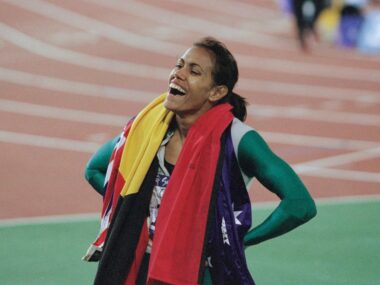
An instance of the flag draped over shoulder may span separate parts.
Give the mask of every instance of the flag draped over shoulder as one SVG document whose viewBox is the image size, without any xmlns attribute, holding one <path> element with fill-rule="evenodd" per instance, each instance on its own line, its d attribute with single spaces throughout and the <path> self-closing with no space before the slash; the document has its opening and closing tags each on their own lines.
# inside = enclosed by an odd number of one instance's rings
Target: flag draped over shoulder
<svg viewBox="0 0 380 285">
<path fill-rule="evenodd" d="M 162 104 L 167 94 L 164 93 L 149 104 L 145 109 L 140 112 L 138 116 L 130 120 L 124 128 L 119 140 L 115 147 L 111 156 L 106 175 L 104 188 L 106 189 L 101 216 L 101 226 L 100 233 L 97 238 L 90 247 L 83 259 L 87 261 L 97 261 L 100 259 L 109 228 L 119 197 L 129 194 L 137 193 L 145 177 L 144 177 L 153 159 L 172 118 L 173 114 L 164 108 Z"/>
<path fill-rule="evenodd" d="M 214 107 L 200 117 L 190 129 L 164 195 L 157 220 L 148 275 L 148 284 L 161 284 L 154 281 L 163 282 L 169 284 L 199 284 L 199 280 L 201 268 L 202 256 L 204 248 L 207 221 L 209 212 L 211 196 L 215 181 L 220 181 L 215 177 L 221 146 L 221 138 L 225 130 L 231 123 L 233 116 L 230 111 L 232 107 L 228 104 L 223 104 Z"/>
<path fill-rule="evenodd" d="M 206 227 L 208 221 L 211 197 L 214 185 L 219 180 L 215 177 L 221 146 L 221 138 L 223 133 L 230 124 L 233 118 L 230 104 L 222 104 L 214 107 L 200 117 L 190 129 L 162 200 L 157 221 L 148 274 L 148 284 L 199 284 L 204 260 Z M 98 270 L 94 284 L 102 285 L 123 284 L 135 284 L 138 271 L 148 240 L 147 221 L 148 209 L 154 182 L 158 167 L 156 154 L 174 114 L 162 107 L 166 94 L 163 94 L 146 107 L 125 129 L 124 134 L 115 150 L 110 163 L 109 179 L 102 213 L 103 223 L 101 234 L 94 245 L 98 253 L 102 251 Z M 86 260 L 92 259 L 90 250 Z"/>
</svg>

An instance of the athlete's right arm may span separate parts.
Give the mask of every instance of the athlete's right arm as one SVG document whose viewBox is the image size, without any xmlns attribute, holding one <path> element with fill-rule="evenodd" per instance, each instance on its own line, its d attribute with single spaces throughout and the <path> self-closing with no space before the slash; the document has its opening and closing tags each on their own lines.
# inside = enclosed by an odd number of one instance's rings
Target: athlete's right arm
<svg viewBox="0 0 380 285">
<path fill-rule="evenodd" d="M 86 165 L 84 175 L 86 179 L 95 190 L 102 195 L 104 195 L 104 182 L 108 164 L 114 148 L 120 137 L 118 136 L 113 139 L 109 141 L 102 145 L 90 159 Z"/>
</svg>

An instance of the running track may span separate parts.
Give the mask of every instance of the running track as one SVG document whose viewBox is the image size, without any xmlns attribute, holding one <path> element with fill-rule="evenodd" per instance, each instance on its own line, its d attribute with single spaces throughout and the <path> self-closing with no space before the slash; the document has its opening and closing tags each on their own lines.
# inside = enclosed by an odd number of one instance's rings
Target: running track
<svg viewBox="0 0 380 285">
<path fill-rule="evenodd" d="M 96 212 L 100 210 L 100 198 L 83 180 L 83 170 L 87 160 L 100 144 L 119 133 L 124 122 L 154 97 L 167 89 L 167 77 L 178 56 L 195 40 L 206 35 L 212 35 L 225 42 L 237 57 L 241 74 L 237 91 L 250 102 L 248 123 L 256 128 L 266 139 L 275 151 L 293 165 L 315 197 L 320 199 L 347 196 L 380 195 L 380 57 L 361 55 L 354 51 L 338 49 L 323 43 L 316 44 L 309 56 L 300 52 L 292 33 L 292 24 L 277 8 L 274 1 L 263 0 L 225 1 L 181 0 L 177 1 L 55 0 L 0 0 L 0 128 L 1 168 L 0 219 L 20 217 Z M 260 202 L 278 200 L 255 182 L 251 190 L 252 200 Z"/>
</svg>

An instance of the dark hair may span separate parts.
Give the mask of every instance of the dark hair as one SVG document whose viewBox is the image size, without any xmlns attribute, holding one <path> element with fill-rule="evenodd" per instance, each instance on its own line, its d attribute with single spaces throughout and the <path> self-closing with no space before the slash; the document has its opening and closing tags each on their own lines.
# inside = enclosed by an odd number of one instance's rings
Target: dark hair
<svg viewBox="0 0 380 285">
<path fill-rule="evenodd" d="M 223 43 L 211 37 L 207 37 L 201 39 L 193 44 L 196 47 L 204 48 L 213 54 L 214 60 L 213 79 L 216 85 L 223 85 L 227 86 L 228 90 L 228 94 L 217 102 L 217 104 L 229 102 L 233 107 L 232 113 L 235 115 L 234 116 L 242 121 L 246 119 L 247 112 L 246 107 L 247 104 L 246 99 L 237 94 L 233 92 L 233 88 L 234 88 L 239 76 L 238 67 L 235 59 L 231 53 Z"/>
</svg>

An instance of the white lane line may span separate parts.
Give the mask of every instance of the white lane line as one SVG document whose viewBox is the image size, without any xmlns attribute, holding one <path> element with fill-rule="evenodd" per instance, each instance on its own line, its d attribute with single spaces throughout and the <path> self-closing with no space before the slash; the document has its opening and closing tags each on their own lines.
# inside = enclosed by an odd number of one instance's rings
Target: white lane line
<svg viewBox="0 0 380 285">
<path fill-rule="evenodd" d="M 59 119 L 84 123 L 90 123 L 99 125 L 116 126 L 122 126 L 129 117 L 104 113 L 84 111 L 52 106 L 27 103 L 10 100 L 0 99 L 0 110 L 6 112 L 56 119 Z M 370 141 L 345 139 L 322 137 L 316 136 L 300 135 L 272 132 L 259 132 L 268 142 L 273 143 L 287 144 L 329 149 L 352 150 L 359 150 L 377 147 L 379 143 Z M 132 116 L 136 114 L 128 114 Z"/>
<path fill-rule="evenodd" d="M 380 202 L 380 194 L 371 194 L 367 195 L 352 195 L 332 197 L 320 198 L 314 198 L 318 208 L 326 206 L 331 206 L 348 205 L 353 204 L 372 203 L 376 203 Z M 262 202 L 252 203 L 252 209 L 263 210 L 267 210 L 272 209 L 278 205 L 280 201 L 270 201 L 268 202 Z M 0 224 L 1 226 L 1 221 Z"/>
<path fill-rule="evenodd" d="M 128 75 L 139 77 L 163 80 L 167 80 L 170 70 L 166 68 L 156 67 L 150 66 L 150 65 L 136 64 L 125 61 L 114 60 L 90 55 L 54 46 L 31 37 L 7 25 L 0 23 L 0 37 L 7 41 L 32 53 L 43 57 L 62 62 L 67 63 L 105 72 L 111 72 L 119 74 Z"/>
<path fill-rule="evenodd" d="M 154 20 L 169 26 L 174 26 L 177 28 L 194 31 L 204 34 L 210 34 L 216 37 L 238 42 L 266 48 L 274 48 L 281 44 L 281 48 L 291 51 L 296 51 L 296 46 L 293 40 L 285 39 L 280 40 L 275 37 L 259 33 L 254 24 L 252 24 L 254 31 L 228 25 L 224 25 L 194 16 L 189 16 L 185 14 L 174 12 L 147 4 L 141 2 L 133 1 L 126 5 L 118 5 L 118 3 L 110 2 L 95 1 L 97 5 L 128 13 L 141 16 L 149 19 L 153 15 L 159 15 Z M 93 0 L 88 2 L 94 3 Z"/>
<path fill-rule="evenodd" d="M 80 29 L 86 29 L 89 33 L 101 35 L 102 37 L 109 38 L 116 42 L 129 46 L 140 47 L 141 42 L 145 42 L 147 44 L 141 46 L 141 49 L 172 56 L 175 56 L 179 53 L 187 49 L 189 47 L 178 44 L 170 44 L 169 47 L 167 42 L 162 41 L 132 33 L 113 26 L 65 9 L 58 6 L 40 1 L 11 1 L 7 0 L 8 3 L 31 11 L 62 22 L 69 25 L 74 26 Z M 374 78 L 380 78 L 377 72 L 373 70 L 371 74 L 369 71 L 367 76 L 370 81 L 378 82 Z M 246 61 L 247 56 L 242 56 L 241 66 L 250 67 L 252 60 Z M 204 34 L 205 30 L 203 30 L 214 23 L 208 21 L 208 25 L 203 25 L 202 30 L 202 34 Z M 357 72 L 359 78 L 367 78 L 358 68 Z M 351 69 L 348 69 L 341 74 L 351 73 Z M 293 67 L 289 68 L 290 72 L 296 68 L 297 64 Z M 251 37 L 245 37 L 245 42 Z M 272 48 L 278 46 L 278 44 L 272 45 Z M 225 26 L 222 30 L 229 29 Z M 239 59 L 239 54 L 235 56 Z M 239 29 L 234 33 L 238 33 Z M 335 73 L 340 75 L 340 72 Z"/>
<path fill-rule="evenodd" d="M 35 225 L 57 224 L 74 223 L 78 223 L 96 221 L 100 219 L 100 213 L 85 213 L 83 214 L 78 214 L 56 215 L 46 216 L 26 217 L 18 218 L 0 219 L 0 228 L 11 228 L 20 226 Z"/>
<path fill-rule="evenodd" d="M 105 124 L 113 126 L 121 126 L 128 121 L 128 117 L 108 114 L 96 112 L 92 112 L 51 106 L 34 104 L 0 99 L 0 110 L 2 111 L 16 113 L 26 115 L 42 117 L 52 119 L 62 119 L 68 121 L 97 124 L 101 125 Z"/>
<path fill-rule="evenodd" d="M 0 36 L 4 39 L 20 47 L 40 56 L 55 60 L 101 71 L 113 72 L 119 74 L 128 75 L 145 78 L 152 78 L 167 81 L 169 69 L 147 65 L 130 63 L 125 61 L 118 61 L 89 55 L 57 47 L 44 43 L 14 29 L 4 24 L 0 24 Z M 380 101 L 380 97 L 376 92 L 343 88 L 339 88 L 290 83 L 285 83 L 244 78 L 241 78 L 238 83 L 239 88 L 246 91 L 251 91 L 277 93 L 293 96 L 331 98 L 364 102 L 375 102 Z M 380 82 L 380 74 L 368 71 L 362 73 L 362 78 L 366 78 Z M 260 62 L 259 66 L 271 68 L 267 62 Z M 297 68 L 297 64 L 289 63 L 289 71 L 293 68 Z M 337 70 L 334 74 L 345 74 Z M 244 60 L 241 62 L 252 63 L 247 57 L 248 61 Z M 303 70 L 298 71 L 303 73 Z"/>
<path fill-rule="evenodd" d="M 240 67 L 251 69 L 275 71 L 294 74 L 309 75 L 330 78 L 335 78 L 380 83 L 380 72 L 375 70 L 371 70 L 330 65 L 326 65 L 315 63 L 296 62 L 283 59 L 275 59 L 260 57 L 250 55 L 234 54 L 239 63 Z M 205 26 L 209 28 L 212 22 L 203 23 L 204 20 L 197 21 L 192 17 L 188 17 L 189 19 L 185 21 L 186 15 L 172 12 L 162 8 L 156 7 L 136 1 L 132 1 L 126 6 L 119 3 L 107 1 L 107 2 L 96 0 L 90 0 L 91 3 L 96 2 L 96 4 L 105 7 L 120 10 L 137 15 L 148 18 L 152 15 L 162 15 L 154 20 L 167 25 L 171 25 L 175 22 L 175 27 L 178 28 L 204 33 Z M 236 33 L 225 33 L 226 29 L 218 27 L 213 28 L 211 34 L 219 37 L 219 30 L 223 37 L 229 39 L 229 35 L 233 35 Z M 244 43 L 251 38 L 244 38 Z"/>
<path fill-rule="evenodd" d="M 0 67 L 0 81 L 4 81 L 19 85 L 28 86 L 49 90 L 84 96 L 105 98 L 144 103 L 149 102 L 159 95 L 151 92 L 147 92 L 117 87 L 92 84 L 69 80 L 54 78 L 52 77 L 8 69 L 6 68 Z"/>
<path fill-rule="evenodd" d="M 88 153 L 94 153 L 101 145 L 97 143 L 90 142 L 52 137 L 37 135 L 28 134 L 12 132 L 8 131 L 0 130 L 0 142 L 31 146 L 52 149 L 81 152 Z"/>
<path fill-rule="evenodd" d="M 248 113 L 253 116 L 270 117 L 270 118 L 275 117 L 285 118 L 304 119 L 308 120 L 329 122 L 347 124 L 358 125 L 373 126 L 380 127 L 380 116 L 373 114 L 362 114 L 350 112 L 319 110 L 295 106 L 296 107 L 279 107 L 257 104 L 248 107 Z"/>
<path fill-rule="evenodd" d="M 100 125 L 115 126 L 122 126 L 123 124 L 129 117 L 96 112 L 91 112 L 51 106 L 26 103 L 16 101 L 0 99 L 0 110 L 19 114 L 36 116 L 73 121 L 84 123 L 91 123 Z M 375 142 L 360 140 L 341 139 L 315 136 L 299 135 L 270 132 L 259 132 L 268 142 L 275 143 L 307 146 L 320 148 L 350 150 L 359 150 L 377 147 L 379 144 Z"/>
<path fill-rule="evenodd" d="M 345 67 L 343 66 L 339 67 L 332 65 L 313 63 L 298 62 L 281 59 L 266 58 L 250 55 L 234 54 L 239 63 L 239 66 L 250 69 L 260 69 L 294 74 L 311 75 L 321 77 L 374 82 L 380 83 L 380 72 L 373 70 Z M 215 27 L 213 22 L 204 23 L 204 20 L 195 19 L 191 17 L 164 9 L 146 4 L 136 1 L 130 1 L 127 6 L 123 4 L 108 1 L 96 0 L 96 4 L 105 7 L 124 11 L 127 13 L 132 13 L 141 17 L 149 18 L 149 15 L 162 15 L 154 20 L 167 25 L 171 25 L 176 18 L 176 27 L 188 30 L 204 33 L 205 27 L 212 28 L 211 34 L 216 35 L 220 33 L 223 38 L 234 40 L 235 33 L 225 33 L 226 29 L 218 26 Z M 213 5 L 213 6 L 221 7 L 224 11 L 226 2 L 221 5 Z M 255 43 L 260 43 L 261 39 L 259 40 L 255 37 L 250 37 L 247 39 L 255 38 Z M 232 3 L 233 7 L 238 3 Z M 209 3 L 204 5 L 209 7 Z M 196 5 L 201 4 L 203 7 L 203 2 Z M 91 0 L 92 4 L 95 1 Z"/>
<path fill-rule="evenodd" d="M 343 196 L 328 198 L 317 198 L 316 201 L 318 206 L 328 206 L 333 205 L 331 206 L 338 205 L 350 204 L 369 203 L 376 203 L 380 202 L 380 194 L 374 194 L 372 195 L 363 195 L 345 196 L 341 197 Z"/>
<path fill-rule="evenodd" d="M 311 147 L 331 149 L 352 150 L 360 150 L 364 149 L 373 148 L 379 146 L 379 142 L 366 141 L 362 140 L 343 139 L 317 136 L 303 135 L 298 135 L 285 133 L 271 132 L 265 132 L 263 131 L 259 133 L 269 142 L 272 143 L 295 145 Z"/>
<path fill-rule="evenodd" d="M 374 103 L 379 102 L 380 97 L 378 92 L 360 89 L 331 87 L 311 85 L 298 83 L 299 84 L 282 82 L 249 79 L 245 78 L 240 78 L 237 84 L 237 89 L 247 92 L 262 92 L 274 94 L 303 97 L 308 98 L 319 98 L 343 100 L 348 100 L 366 103 Z"/>
<path fill-rule="evenodd" d="M 238 83 L 238 89 L 245 92 L 262 92 L 280 95 L 297 96 L 304 97 L 346 100 L 359 102 L 372 103 L 380 102 L 380 97 L 378 93 L 366 90 L 344 89 L 340 88 L 317 86 L 313 86 L 301 84 L 285 83 L 241 78 Z M 125 100 L 125 94 L 130 94 L 129 98 L 133 101 L 141 101 L 141 99 L 149 97 L 151 93 L 140 91 L 132 95 L 127 89 L 111 86 L 106 86 L 54 78 L 6 68 L 0 67 L 0 80 L 7 81 L 18 84 L 32 86 L 66 92 L 91 96 L 91 93 L 99 94 L 100 91 L 109 98 Z"/>
<path fill-rule="evenodd" d="M 80 29 L 89 31 L 93 34 L 101 36 L 119 43 L 139 49 L 166 55 L 170 56 L 177 55 L 179 51 L 184 51 L 183 46 L 153 39 L 154 38 L 139 35 L 105 23 L 60 7 L 56 5 L 38 0 L 20 0 L 16 1 L 8 0 L 2 0 L 7 3 L 33 12 L 37 14 L 42 15 L 55 21 L 59 21 L 70 26 L 78 27 Z"/>
<path fill-rule="evenodd" d="M 152 93 L 110 86 L 97 85 L 93 84 L 61 79 L 59 79 L 12 70 L 0 67 L 0 80 L 22 85 L 75 94 L 87 96 L 108 98 L 136 102 L 147 103 L 158 96 Z M 294 107 L 279 107 L 256 104 L 247 109 L 249 115 L 257 117 L 265 117 L 300 118 L 320 122 L 324 121 L 345 124 L 378 126 L 380 123 L 380 117 L 377 115 L 321 110 L 313 110 L 308 108 Z"/>
<path fill-rule="evenodd" d="M 261 6 L 253 1 L 249 3 L 244 3 L 240 1 L 223 1 L 223 5 L 215 5 L 215 2 L 205 1 L 168 0 L 175 3 L 180 2 L 184 3 L 187 5 L 191 5 L 196 9 L 207 10 L 212 11 L 212 13 L 218 12 L 219 14 L 232 16 L 239 19 L 235 25 L 236 28 L 241 28 L 250 30 L 256 33 L 288 33 L 292 30 L 292 20 L 291 16 L 286 15 L 283 13 L 278 5 L 272 8 L 268 8 Z M 90 2 L 94 1 L 99 2 L 102 0 L 85 0 Z M 279 41 L 278 37 L 276 41 Z"/>
<path fill-rule="evenodd" d="M 25 226 L 41 225 L 54 224 L 77 223 L 88 222 L 98 222 L 100 219 L 100 213 L 85 213 L 83 214 L 78 214 L 56 215 L 44 216 L 28 217 L 12 218 L 0 219 L 0 228 L 11 228 Z M 380 202 L 380 195 L 361 195 L 359 196 L 343 196 L 324 198 L 316 198 L 316 203 L 318 207 L 323 206 L 333 206 L 340 205 L 359 204 L 376 203 Z M 272 202 L 253 202 L 252 207 L 253 211 L 258 210 L 268 210 L 272 209 L 278 205 L 277 200 Z"/>
<path fill-rule="evenodd" d="M 2 0 L 15 6 L 25 9 L 71 26 L 75 26 L 83 29 L 90 30 L 94 33 L 121 43 L 147 50 L 151 49 L 152 52 L 157 52 L 168 55 L 176 55 L 179 51 L 185 49 L 180 49 L 178 44 L 168 43 L 139 35 L 116 27 L 94 19 L 50 3 L 39 0 L 20 0 L 16 1 L 6 0 Z M 206 31 L 209 33 L 216 32 L 216 27 L 221 30 L 237 35 L 235 38 L 241 42 L 246 40 L 252 37 L 256 39 L 251 43 L 258 46 L 263 46 L 267 48 L 275 48 L 280 44 L 282 49 L 293 51 L 297 50 L 295 44 L 288 40 L 279 40 L 274 37 L 267 36 L 262 34 L 253 33 L 239 29 L 235 29 L 225 25 L 219 25 L 212 22 L 199 19 L 199 22 L 204 23 L 203 35 Z M 208 25 L 211 27 L 209 31 Z"/>
<path fill-rule="evenodd" d="M 361 68 L 355 68 L 343 66 L 338 66 L 331 64 L 330 65 L 317 63 L 297 62 L 284 59 L 276 59 L 243 55 L 237 53 L 236 58 L 240 67 L 249 68 L 259 70 L 264 70 L 281 72 L 289 74 L 294 74 L 305 75 L 329 78 L 335 78 L 339 79 L 378 83 L 380 82 L 380 71 Z"/>
<path fill-rule="evenodd" d="M 305 162 L 294 165 L 294 169 L 299 173 L 306 173 L 314 170 L 320 168 L 332 167 L 346 164 L 380 157 L 380 145 L 378 147 L 367 149 L 357 151 L 344 154 L 337 155 Z"/>
<path fill-rule="evenodd" d="M 359 171 L 328 168 L 324 168 L 309 166 L 305 167 L 295 167 L 298 169 L 297 173 L 301 175 L 308 176 L 313 176 L 327 178 L 347 180 L 352 181 L 367 182 L 380 183 L 380 173 L 374 172 Z"/>
<path fill-rule="evenodd" d="M 278 31 L 281 24 L 283 30 L 285 29 L 284 24 L 289 27 L 286 31 L 290 29 L 292 21 L 283 16 L 279 10 L 271 19 L 265 18 L 254 16 L 255 12 L 249 16 L 252 21 L 246 21 L 239 25 L 234 27 L 237 30 L 231 35 L 223 32 L 230 29 L 232 25 L 225 25 L 219 24 L 220 30 L 213 29 L 207 30 L 209 26 L 214 28 L 216 24 L 208 19 L 203 19 L 196 18 L 196 22 L 199 20 L 205 23 L 203 29 L 199 30 L 200 26 L 196 25 L 191 29 L 204 34 L 220 34 L 221 38 L 224 38 L 260 47 L 268 48 L 272 50 L 279 50 L 298 51 L 296 42 L 292 39 L 268 35 L 267 31 L 274 27 Z M 148 9 L 150 13 L 146 13 L 145 16 L 149 21 L 152 21 L 151 14 L 160 15 L 154 18 L 153 21 L 165 24 L 170 26 L 185 25 L 183 22 L 188 22 L 188 27 L 194 21 L 194 17 L 187 18 L 186 14 L 161 9 L 165 16 L 161 16 L 159 8 L 150 4 L 144 4 L 140 10 Z M 347 54 L 336 52 L 331 57 L 331 51 L 324 52 L 323 50 L 318 50 L 318 54 L 328 58 L 335 58 L 355 60 L 361 60 L 362 56 L 352 53 L 347 56 Z M 207 0 L 205 3 L 197 1 L 190 4 L 191 5 L 206 4 L 206 8 L 213 12 L 220 7 L 222 13 L 226 12 L 226 5 L 230 4 L 232 7 L 241 2 L 231 1 L 224 1 L 222 5 L 217 5 L 211 4 L 211 8 Z M 121 3 L 103 3 L 98 0 L 96 0 L 98 5 L 102 5 L 106 7 L 128 12 L 128 9 Z M 273 11 L 273 9 L 268 9 L 254 5 L 248 5 L 256 11 Z M 240 35 L 242 30 L 251 33 L 244 39 L 236 38 L 235 34 Z M 238 9 L 231 8 L 235 10 L 239 19 L 236 21 L 241 23 L 241 17 Z M 176 21 L 167 20 L 166 18 L 174 18 Z M 371 58 L 371 61 L 377 61 L 377 58 Z M 134 5 L 135 1 L 130 4 Z M 134 10 L 134 13 L 139 11 Z M 186 4 L 189 4 L 188 0 Z"/>
<path fill-rule="evenodd" d="M 253 5 L 249 4 L 239 1 L 223 1 L 223 5 L 215 5 L 215 2 L 199 1 L 177 0 L 168 0 L 174 4 L 177 2 L 181 2 L 187 5 L 194 6 L 192 7 L 203 9 L 207 9 L 214 12 L 226 13 L 237 17 L 241 17 L 254 18 L 259 17 L 265 19 L 272 18 L 276 18 L 282 14 L 274 9 L 267 8 L 257 5 Z M 254 4 L 254 1 L 250 2 Z"/>
<path fill-rule="evenodd" d="M 0 130 L 0 142 L 17 144 L 51 149 L 55 149 L 69 151 L 74 151 L 88 153 L 94 153 L 101 145 L 97 143 L 66 139 L 37 135 L 26 134 Z M 294 165 L 293 167 L 296 172 L 301 175 L 321 177 L 335 179 L 343 179 L 352 181 L 373 182 L 380 182 L 379 178 L 380 174 L 371 172 L 353 171 L 334 169 L 324 169 L 320 162 L 322 159 L 317 159 Z M 330 166 L 330 167 L 348 163 L 372 158 L 373 156 L 368 157 L 363 155 L 359 156 L 351 155 L 356 153 L 349 153 L 343 161 L 342 159 L 342 155 L 332 156 L 324 159 L 330 161 L 326 167 Z M 380 156 L 380 147 L 377 147 L 378 153 L 374 153 Z"/>
</svg>

